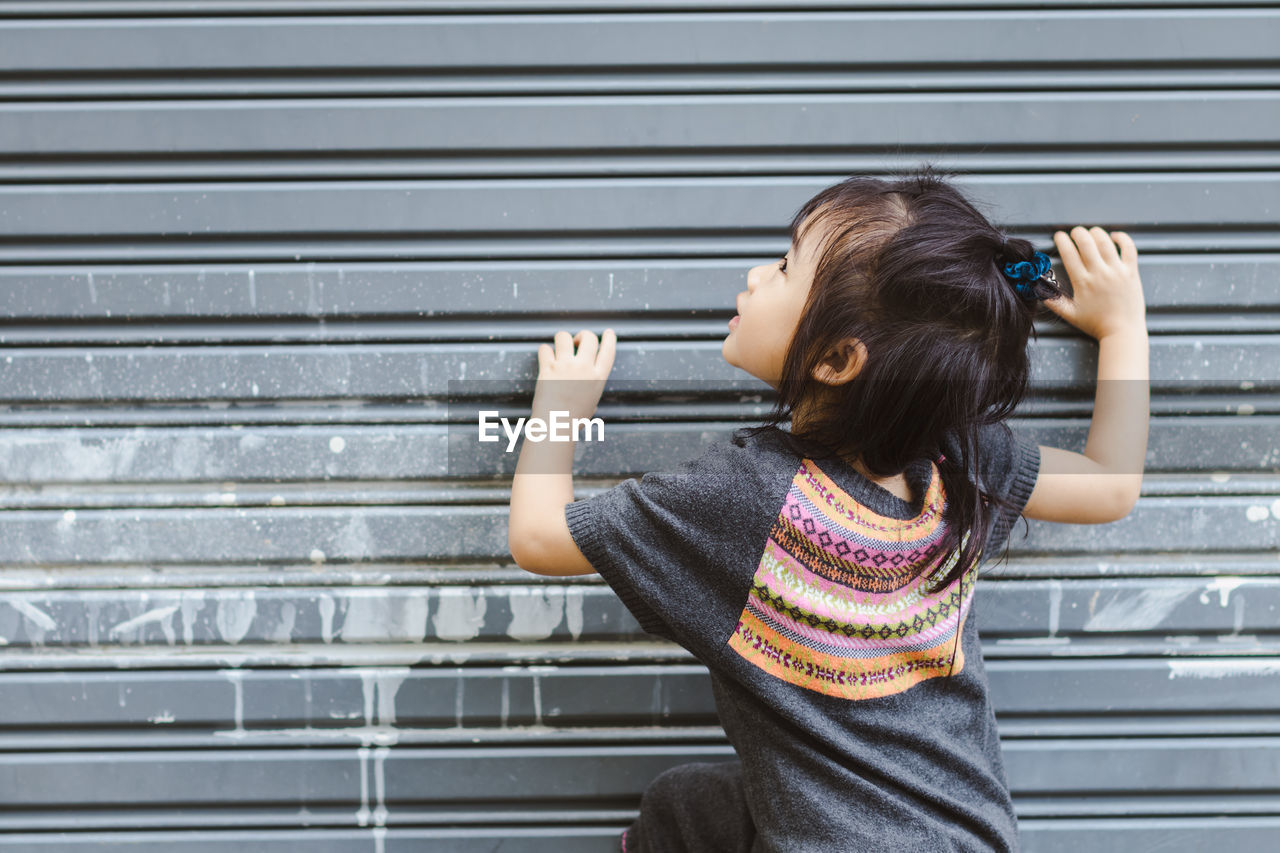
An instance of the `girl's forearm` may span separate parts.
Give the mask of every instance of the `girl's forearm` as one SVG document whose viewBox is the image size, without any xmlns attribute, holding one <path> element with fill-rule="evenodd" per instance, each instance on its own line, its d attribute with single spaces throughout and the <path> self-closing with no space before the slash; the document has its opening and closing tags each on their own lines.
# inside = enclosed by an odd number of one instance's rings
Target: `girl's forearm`
<svg viewBox="0 0 1280 853">
<path fill-rule="evenodd" d="M 1116 475 L 1119 486 L 1132 507 L 1140 493 L 1148 438 L 1149 414 L 1149 348 L 1145 326 L 1137 326 L 1108 334 L 1099 339 L 1097 388 L 1092 419 L 1084 454 Z"/>
<path fill-rule="evenodd" d="M 509 518 L 509 530 L 524 541 L 536 541 L 537 532 L 548 528 L 546 521 L 552 514 L 561 515 L 565 505 L 574 501 L 572 471 L 575 442 L 571 439 L 567 441 L 532 441 L 524 437 L 512 482 Z M 550 406 L 535 398 L 530 417 L 550 421 Z"/>
</svg>

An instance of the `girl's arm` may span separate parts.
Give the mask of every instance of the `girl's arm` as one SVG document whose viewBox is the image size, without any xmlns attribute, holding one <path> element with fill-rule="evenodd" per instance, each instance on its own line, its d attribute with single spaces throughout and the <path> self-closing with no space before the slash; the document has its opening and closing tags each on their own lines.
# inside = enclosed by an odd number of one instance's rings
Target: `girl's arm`
<svg viewBox="0 0 1280 853">
<path fill-rule="evenodd" d="M 574 501 L 572 473 L 574 441 L 532 441 L 525 437 L 512 482 L 508 529 L 508 545 L 514 561 L 523 569 L 536 574 L 560 576 L 590 574 L 596 572 L 570 535 L 563 508 Z M 530 417 L 549 422 L 553 411 L 566 412 L 565 419 L 593 416 L 614 359 L 617 339 L 612 329 L 606 329 L 599 344 L 593 332 L 585 330 L 571 338 L 567 331 L 556 332 L 554 349 L 545 343 L 538 348 L 539 372 Z"/>
<path fill-rule="evenodd" d="M 1098 376 L 1093 415 L 1084 454 L 1042 445 L 1040 473 L 1022 514 L 1029 518 L 1064 523 L 1103 523 L 1121 519 L 1131 511 L 1140 493 L 1148 437 L 1149 393 L 1148 339 L 1145 323 L 1145 308 L 1137 264 L 1138 254 L 1132 239 L 1125 233 L 1075 227 L 1069 236 L 1059 231 L 1053 236 L 1073 288 L 1075 298 L 1059 297 L 1044 303 L 1062 318 L 1099 341 Z"/>
</svg>

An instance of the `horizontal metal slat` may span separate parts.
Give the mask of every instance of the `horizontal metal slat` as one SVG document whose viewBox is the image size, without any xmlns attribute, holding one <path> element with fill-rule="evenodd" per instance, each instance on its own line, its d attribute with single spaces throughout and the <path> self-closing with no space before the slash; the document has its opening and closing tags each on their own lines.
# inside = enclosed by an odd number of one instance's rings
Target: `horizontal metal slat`
<svg viewBox="0 0 1280 853">
<path fill-rule="evenodd" d="M 502 845 L 515 844 L 528 853 L 614 853 L 626 821 L 609 815 L 614 824 L 578 826 L 555 820 L 551 826 L 512 826 L 473 828 L 389 828 L 374 826 L 364 829 L 226 830 L 158 831 L 8 833 L 0 834 L 0 849 L 10 853 L 80 853 L 124 846 L 133 851 L 154 851 L 166 853 L 241 853 L 248 848 L 258 853 L 407 853 L 427 847 L 461 853 L 487 853 Z M 254 823 L 251 815 L 238 814 L 232 822 L 237 824 Z M 71 823 L 81 823 L 73 813 L 65 818 Z M 567 818 L 581 820 L 581 815 L 570 814 Z"/>
<path fill-rule="evenodd" d="M 462 853 L 487 853 L 497 845 L 516 843 L 527 853 L 614 853 L 621 831 L 634 815 L 631 809 L 625 818 L 607 826 L 498 827 L 446 829 L 381 828 L 342 830 L 338 829 L 157 832 L 7 833 L 0 835 L 0 848 L 10 853 L 78 853 L 126 844 L 130 850 L 193 853 L 227 853 L 244 850 L 247 843 L 262 853 L 407 853 L 431 845 Z M 1221 817 L 1193 817 L 1038 819 L 1020 820 L 1020 833 L 1025 853 L 1074 853 L 1085 849 L 1099 853 L 1130 853 L 1140 844 L 1159 843 L 1161 853 L 1203 853 L 1205 849 L 1221 848 L 1246 853 L 1269 853 L 1280 824 L 1279 817 Z"/>
<path fill-rule="evenodd" d="M 298 153 L 383 152 L 484 151 L 491 157 L 506 152 L 579 152 L 591 158 L 642 145 L 648 157 L 666 150 L 742 148 L 742 127 L 751 126 L 751 149 L 893 147 L 998 148 L 1003 145 L 1067 148 L 1078 145 L 1150 146 L 1211 144 L 1235 147 L 1270 143 L 1280 134 L 1280 92 L 1240 90 L 1218 91 L 987 94 L 967 93 L 676 95 L 664 96 L 579 95 L 558 97 L 331 98 L 101 103 L 0 104 L 0 152 L 7 155 L 138 154 L 279 152 Z M 769 122 L 756 121 L 762 111 L 771 115 Z"/>
<path fill-rule="evenodd" d="M 30 73 L 151 70 L 155 71 L 306 68 L 389 69 L 550 68 L 742 67 L 744 61 L 762 67 L 990 64 L 996 57 L 1004 64 L 1154 63 L 1273 61 L 1280 36 L 1280 18 L 1274 9 L 1118 9 L 890 12 L 701 12 L 597 15 L 579 14 L 293 18 L 79 20 L 5 20 L 0 28 L 0 71 Z M 793 46 L 806 44 L 801 60 Z"/>
<path fill-rule="evenodd" d="M 120 510 L 11 510 L 0 514 L 0 562 L 23 567 L 155 563 L 194 564 L 259 562 L 263 564 L 365 561 L 507 561 L 507 506 L 392 506 L 140 509 Z M 1030 521 L 1025 539 L 1022 524 L 1015 523 L 1008 541 L 1010 556 L 1050 553 L 1088 555 L 1140 552 L 1273 551 L 1280 538 L 1280 514 L 1273 513 L 1274 496 L 1218 496 L 1209 502 L 1199 497 L 1143 497 L 1127 517 L 1105 525 L 1075 525 Z"/>
<path fill-rule="evenodd" d="M 179 647 L 274 643 L 331 644 L 443 642 L 616 642 L 645 636 L 615 594 L 604 583 L 534 584 L 528 574 L 526 583 L 363 586 L 183 589 L 78 589 L 0 592 L 0 638 L 8 651 L 25 646 L 91 648 L 94 654 L 109 654 L 112 647 L 144 645 Z M 1280 577 L 1225 575 L 1209 577 L 1045 580 L 984 577 L 976 607 L 984 639 L 1038 638 L 1067 643 L 1100 635 L 1158 633 L 1176 647 L 1170 636 L 1213 635 L 1242 640 L 1280 632 Z"/>
<path fill-rule="evenodd" d="M 475 429 L 457 424 L 404 424 L 369 426 L 327 425 L 154 428 L 73 427 L 0 429 L 0 508 L 305 505 L 347 503 L 451 503 L 507 501 L 516 459 L 505 433 L 494 453 L 470 452 L 466 461 L 449 455 L 449 435 Z M 1146 470 L 1146 494 L 1264 494 L 1276 488 L 1265 472 L 1280 462 L 1280 451 L 1270 439 L 1280 427 L 1275 415 L 1156 417 L 1150 421 Z M 744 423 L 705 421 L 653 423 L 613 422 L 609 409 L 598 413 L 607 425 L 604 441 L 590 446 L 584 439 L 573 466 L 578 478 L 613 478 L 671 469 L 699 454 L 710 442 L 728 440 Z M 1025 419 L 1011 421 L 1011 429 L 1034 444 L 1072 449 L 1084 448 L 1088 419 Z M 456 485 L 449 481 L 487 475 L 504 479 L 491 485 Z M 1195 475 L 1161 475 L 1163 471 L 1211 471 L 1214 480 Z M 32 484 L 44 485 L 38 492 L 23 487 Z"/>
<path fill-rule="evenodd" d="M 486 12 L 545 12 L 549 11 L 634 12 L 635 0 L 365 0 L 359 3 L 348 0 L 61 0 L 54 6 L 31 0 L 3 0 L 0 4 L 0 16 L 61 18 L 84 16 L 99 17 L 145 13 L 151 16 L 182 17 L 240 13 L 329 15 L 344 13 L 379 14 L 411 12 L 443 14 Z M 646 0 L 646 9 L 671 11 L 720 9 L 724 11 L 757 10 L 775 11 L 784 5 L 775 0 Z M 1204 0 L 1056 0 L 1055 7 L 1122 8 L 1205 6 Z M 885 0 L 876 4 L 878 8 L 907 10 L 924 9 L 973 8 L 974 0 Z M 1039 4 L 1025 0 L 982 0 L 982 8 L 1039 8 Z M 807 0 L 805 9 L 848 9 L 848 0 Z M 1236 0 L 1234 7 L 1267 6 L 1266 0 Z"/>
<path fill-rule="evenodd" d="M 780 228 L 805 200 L 844 176 L 822 176 L 642 178 L 280 182 L 181 184 L 20 185 L 0 187 L 0 226 L 13 238 L 74 240 L 77 235 L 223 238 L 235 235 L 292 235 L 371 237 L 429 235 L 457 240 L 476 234 L 626 233 L 766 231 Z M 1025 228 L 1048 230 L 1105 216 L 1109 224 L 1203 227 L 1258 226 L 1273 223 L 1280 174 L 1269 172 L 1189 172 L 1141 174 L 994 175 L 958 177 L 955 185 L 998 212 L 1000 220 Z"/>
<path fill-rule="evenodd" d="M 378 782 L 379 802 L 392 814 L 399 804 L 427 803 L 478 806 L 528 798 L 535 790 L 540 800 L 624 804 L 637 797 L 651 779 L 667 768 L 691 761 L 732 759 L 733 749 L 728 743 L 702 746 L 691 744 L 633 746 L 621 745 L 543 747 L 388 747 L 315 749 L 155 750 L 144 752 L 11 753 L 0 755 L 0 788 L 11 806 L 38 807 L 116 806 L 125 804 L 180 805 L 351 804 L 372 803 L 362 797 L 361 777 L 371 769 Z M 1002 746 L 1010 787 L 1014 793 L 1108 794 L 1130 792 L 1266 792 L 1272 788 L 1280 756 L 1280 738 L 1201 737 L 1193 738 L 1101 739 L 1013 741 Z M 214 773 L 222 782 L 214 792 L 200 779 Z"/>
<path fill-rule="evenodd" d="M 168 234 L 161 237 L 136 237 L 126 241 L 104 241 L 88 238 L 0 244 L 0 262 L 6 265 L 165 262 L 181 264 L 294 262 L 306 257 L 309 261 L 350 260 L 383 262 L 390 258 L 457 260 L 464 257 L 488 259 L 531 259 L 601 257 L 702 257 L 727 255 L 760 256 L 785 247 L 785 236 L 768 238 L 749 231 L 750 236 L 685 229 L 654 236 L 652 231 L 617 231 L 604 236 L 592 234 L 538 236 L 425 234 L 420 235 L 319 237 L 313 236 L 242 235 L 230 240 L 211 241 L 199 235 Z M 1107 227 L 1124 227 L 1146 253 L 1226 252 L 1274 253 L 1280 246 L 1276 233 L 1255 225 L 1216 227 L 1211 223 L 1188 227 L 1132 226 L 1117 222 Z M 1055 228 L 1101 220 L 1096 208 L 1084 217 L 1032 229 L 1010 228 L 1008 233 L 1048 248 L 1046 234 Z M 773 232 L 791 213 L 780 210 L 773 224 Z M 833 182 L 848 173 L 833 174 Z"/>
<path fill-rule="evenodd" d="M 73 853 L 127 845 L 130 850 L 190 853 L 228 853 L 245 850 L 245 844 L 262 853 L 405 853 L 423 849 L 424 844 L 461 853 L 487 853 L 497 845 L 518 843 L 521 850 L 530 853 L 615 853 L 621 831 L 634 816 L 631 809 L 623 819 L 607 826 L 498 827 L 447 829 L 382 828 L 341 830 L 337 829 L 158 832 L 6 833 L 0 836 L 0 848 L 9 853 Z M 1161 853 L 1203 853 L 1205 849 L 1221 848 L 1244 853 L 1269 853 L 1280 824 L 1278 816 L 1253 817 L 1194 817 L 1039 819 L 1020 821 L 1020 833 L 1025 853 L 1075 853 L 1085 849 L 1099 853 L 1130 853 L 1138 844 L 1159 843 Z"/>
<path fill-rule="evenodd" d="M 449 398 L 459 422 L 477 425 L 481 408 L 512 418 L 528 414 L 527 404 L 493 403 L 497 395 L 531 395 L 536 374 L 536 343 L 377 343 L 339 346 L 279 345 L 270 346 L 11 348 L 2 351 L 6 380 L 0 391 L 0 404 L 55 402 L 333 400 L 347 397 L 359 401 Z M 1131 380 L 1135 391 L 1273 391 L 1280 386 L 1280 335 L 1160 335 L 1150 339 L 1150 383 Z M 720 341 L 619 341 L 607 391 L 705 396 L 768 392 L 767 384 L 724 361 Z M 1077 338 L 1042 338 L 1029 344 L 1033 392 L 1092 391 L 1096 382 L 1096 342 Z M 1238 412 L 1253 412 L 1246 395 L 1239 395 Z"/>
<path fill-rule="evenodd" d="M 499 336 L 505 330 L 491 321 L 534 314 L 563 315 L 568 305 L 576 312 L 633 312 L 680 313 L 692 318 L 700 313 L 730 314 L 751 266 L 777 259 L 770 257 L 732 259 L 418 262 L 277 264 L 13 266 L 0 267 L 0 316 L 13 320 L 120 321 L 147 318 L 246 320 L 372 317 L 458 323 L 479 313 Z M 1166 310 L 1280 309 L 1280 256 L 1261 254 L 1143 255 L 1141 263 L 1145 301 L 1150 315 Z M 0 328 L 0 342 L 30 326 L 16 328 Z M 421 336 L 434 335 L 436 326 L 419 325 Z"/>
<path fill-rule="evenodd" d="M 693 662 L 657 664 L 609 662 L 603 649 L 596 662 L 567 665 L 450 666 L 188 670 L 11 672 L 0 675 L 0 684 L 10 699 L 0 711 L 0 749 L 16 751 L 165 747 L 308 746 L 426 742 L 445 734 L 458 741 L 497 742 L 556 728 L 562 741 L 593 736 L 587 727 L 622 738 L 667 737 L 641 728 L 695 726 L 719 730 L 706 668 Z M 1247 655 L 1215 658 L 1172 657 L 987 660 L 993 706 L 1001 719 L 1018 720 L 1018 737 L 1027 738 L 1038 720 L 1057 726 L 1067 719 L 1096 738 L 1124 731 L 1130 719 L 1138 716 L 1153 724 L 1144 734 L 1160 734 L 1158 717 L 1195 715 L 1202 733 L 1222 734 L 1214 723 L 1232 717 L 1245 729 L 1275 730 L 1274 710 L 1280 691 L 1280 657 Z M 102 665 L 113 662 L 104 652 Z"/>
</svg>

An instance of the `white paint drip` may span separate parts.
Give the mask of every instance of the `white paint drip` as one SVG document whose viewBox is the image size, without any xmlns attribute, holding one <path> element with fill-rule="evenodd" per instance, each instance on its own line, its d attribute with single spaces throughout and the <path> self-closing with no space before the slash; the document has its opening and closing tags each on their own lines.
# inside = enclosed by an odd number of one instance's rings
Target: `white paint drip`
<svg viewBox="0 0 1280 853">
<path fill-rule="evenodd" d="M 247 633 L 257 614 L 257 607 L 254 590 L 236 590 L 219 593 L 214 620 L 218 631 L 223 640 L 232 645 L 239 643 Z"/>
<path fill-rule="evenodd" d="M 279 643 L 286 644 L 292 642 L 292 633 L 296 623 L 297 607 L 291 601 L 283 601 L 280 607 L 280 616 L 274 630 L 266 634 L 267 638 Z"/>
<path fill-rule="evenodd" d="M 428 600 L 426 595 L 392 595 L 390 590 L 383 588 L 350 590 L 340 634 L 344 642 L 389 641 L 415 642 L 425 639 L 428 619 Z"/>
<path fill-rule="evenodd" d="M 385 772 L 385 761 L 389 751 L 388 747 L 382 746 L 376 748 L 374 752 L 374 780 L 375 806 L 373 816 L 375 827 L 385 827 L 388 811 L 385 802 L 386 795 Z"/>
<path fill-rule="evenodd" d="M 463 721 L 465 702 L 465 677 L 464 670 L 458 668 L 455 674 L 455 727 L 460 729 L 463 728 Z"/>
<path fill-rule="evenodd" d="M 56 628 L 56 622 L 50 615 L 39 609 L 23 598 L 16 598 L 9 601 L 12 607 L 24 616 L 42 631 L 49 631 Z"/>
<path fill-rule="evenodd" d="M 1051 638 L 1058 633 L 1060 622 L 1061 605 L 1063 596 L 1063 589 L 1060 581 L 1055 579 L 1049 581 L 1049 628 L 1048 633 Z"/>
<path fill-rule="evenodd" d="M 111 627 L 108 632 L 108 636 L 117 636 L 123 633 L 135 630 L 145 625 L 161 621 L 173 615 L 179 608 L 177 604 L 153 609 Z"/>
<path fill-rule="evenodd" d="M 544 589 L 535 587 L 511 587 L 508 592 L 512 620 L 506 632 L 513 639 L 525 641 L 544 639 L 551 635 L 562 619 L 564 611 L 564 590 L 559 588 Z"/>
<path fill-rule="evenodd" d="M 1190 588 L 1141 589 L 1137 594 L 1117 590 L 1112 599 L 1094 614 L 1083 627 L 1083 631 L 1122 631 L 1143 630 L 1156 627 L 1171 613 L 1173 609 L 1196 590 Z"/>
<path fill-rule="evenodd" d="M 203 604 L 205 594 L 204 590 L 184 590 L 180 596 L 180 609 L 183 621 L 183 633 L 184 643 L 189 646 L 194 643 L 194 628 L 197 614 Z"/>
<path fill-rule="evenodd" d="M 358 825 L 363 827 L 368 825 L 370 816 L 369 801 L 368 758 L 369 747 L 361 746 L 357 751 L 360 767 L 361 790 L 360 805 L 355 815 Z"/>
<path fill-rule="evenodd" d="M 451 641 L 464 641 L 474 639 L 482 630 L 487 607 L 487 600 L 483 590 L 473 590 L 469 588 L 440 587 L 437 592 L 437 611 L 433 618 L 436 634 L 439 639 Z"/>
<path fill-rule="evenodd" d="M 317 596 L 317 607 L 321 620 L 321 636 L 324 643 L 330 645 L 333 641 L 333 620 L 335 612 L 335 602 L 332 596 L 322 593 Z"/>
<path fill-rule="evenodd" d="M 245 737 L 244 716 L 243 671 L 234 669 L 219 671 L 223 676 L 227 677 L 234 687 L 234 727 L 233 731 L 221 734 L 238 739 Z"/>
<path fill-rule="evenodd" d="M 577 586 L 568 588 L 565 594 L 565 615 L 566 625 L 572 637 L 576 640 L 581 636 L 584 623 L 584 602 L 585 594 L 583 589 Z"/>
<path fill-rule="evenodd" d="M 1228 606 L 1230 593 L 1238 587 L 1247 582 L 1244 578 L 1233 576 L 1221 576 L 1214 579 L 1199 596 L 1201 604 L 1209 604 L 1209 595 L 1216 591 L 1219 595 L 1220 605 L 1224 608 Z"/>
<path fill-rule="evenodd" d="M 1169 678 L 1211 678 L 1216 679 L 1239 676 L 1271 676 L 1280 675 L 1280 659 L 1245 659 L 1230 659 L 1196 660 L 1190 659 L 1169 661 Z"/>
</svg>

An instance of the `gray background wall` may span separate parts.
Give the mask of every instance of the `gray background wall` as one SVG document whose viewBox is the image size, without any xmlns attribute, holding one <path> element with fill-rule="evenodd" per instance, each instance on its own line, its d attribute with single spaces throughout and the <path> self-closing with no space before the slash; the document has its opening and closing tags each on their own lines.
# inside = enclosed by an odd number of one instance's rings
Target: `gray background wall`
<svg viewBox="0 0 1280 853">
<path fill-rule="evenodd" d="M 514 568 L 505 549 L 510 460 L 500 453 L 448 465 L 449 380 L 533 379 L 537 345 L 562 329 L 615 327 L 620 338 L 614 380 L 646 380 L 648 394 L 601 403 L 611 441 L 582 449 L 576 480 L 580 499 L 635 473 L 672 466 L 768 410 L 767 387 L 722 363 L 718 350 L 747 268 L 783 253 L 789 216 L 810 194 L 848 174 L 932 161 L 967 172 L 961 183 L 1013 231 L 1048 249 L 1051 230 L 1082 222 L 1129 229 L 1141 247 L 1151 335 L 1152 417 L 1144 494 L 1130 517 L 1107 526 L 1017 525 L 1009 566 L 987 579 L 976 606 L 1026 850 L 1270 850 L 1280 826 L 1280 288 L 1280 145 L 1280 11 L 1275 4 L 1062 0 L 1048 10 L 1014 0 L 788 4 L 756 2 L 173 2 L 169 0 L 0 3 L 0 850 L 358 851 L 457 850 L 609 851 L 651 777 L 676 762 L 729 755 L 702 671 L 680 648 L 649 641 L 599 579 L 541 580 Z M 1047 314 L 1034 347 L 1038 389 L 1012 424 L 1042 443 L 1084 448 L 1096 346 Z"/>
</svg>

